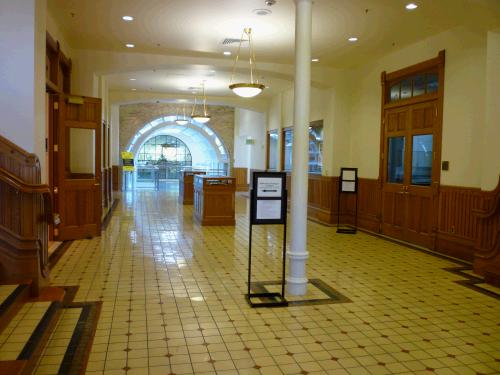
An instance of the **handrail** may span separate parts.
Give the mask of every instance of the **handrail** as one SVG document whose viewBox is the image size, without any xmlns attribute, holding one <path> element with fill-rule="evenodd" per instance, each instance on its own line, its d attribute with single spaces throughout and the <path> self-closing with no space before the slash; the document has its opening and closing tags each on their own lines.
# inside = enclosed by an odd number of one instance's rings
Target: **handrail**
<svg viewBox="0 0 500 375">
<path fill-rule="evenodd" d="M 42 195 L 44 201 L 44 205 L 46 212 L 46 218 L 47 222 L 52 224 L 53 221 L 52 216 L 52 195 L 49 186 L 45 184 L 30 184 L 26 183 L 15 175 L 0 167 L 0 181 L 4 182 L 13 188 L 21 192 L 31 194 L 38 194 Z"/>
<path fill-rule="evenodd" d="M 24 158 L 25 158 L 25 160 L 37 163 L 38 162 L 38 158 L 35 154 L 28 152 L 22 148 L 18 146 L 6 138 L 0 135 L 0 146 L 5 148 L 10 154 L 14 154 L 17 153 L 19 157 L 20 156 Z"/>
</svg>

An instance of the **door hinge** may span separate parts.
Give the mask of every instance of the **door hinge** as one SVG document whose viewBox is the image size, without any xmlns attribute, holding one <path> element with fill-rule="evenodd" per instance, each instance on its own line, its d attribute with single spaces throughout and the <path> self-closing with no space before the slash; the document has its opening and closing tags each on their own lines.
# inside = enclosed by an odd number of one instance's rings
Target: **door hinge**
<svg viewBox="0 0 500 375">
<path fill-rule="evenodd" d="M 54 152 L 58 152 L 58 145 L 56 144 L 54 144 Z"/>
<path fill-rule="evenodd" d="M 59 103 L 58 102 L 54 102 L 54 110 L 58 110 L 59 108 Z"/>
<path fill-rule="evenodd" d="M 56 228 L 54 228 L 54 236 L 56 236 L 56 238 L 59 234 L 59 230 Z"/>
<path fill-rule="evenodd" d="M 56 185 L 53 189 L 54 194 L 58 194 L 58 188 Z"/>
<path fill-rule="evenodd" d="M 381 153 L 381 160 L 384 160 L 384 153 Z"/>
<path fill-rule="evenodd" d="M 48 138 L 45 138 L 45 152 L 48 152 L 49 149 L 48 146 L 49 148 L 48 143 Z"/>
</svg>

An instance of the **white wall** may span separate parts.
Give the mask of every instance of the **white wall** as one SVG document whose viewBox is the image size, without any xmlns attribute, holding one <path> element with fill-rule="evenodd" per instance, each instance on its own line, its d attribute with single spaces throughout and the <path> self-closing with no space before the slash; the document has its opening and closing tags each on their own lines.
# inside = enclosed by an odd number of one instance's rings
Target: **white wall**
<svg viewBox="0 0 500 375">
<path fill-rule="evenodd" d="M 0 110 L 2 117 L 0 124 L 0 134 L 29 152 L 35 153 L 40 158 L 43 180 L 45 176 L 45 86 L 45 20 L 46 0 L 0 0 L 0 52 L 0 105 Z"/>
<path fill-rule="evenodd" d="M 266 169 L 266 114 L 261 112 L 252 111 L 246 109 L 236 108 L 235 111 L 234 157 L 234 167 L 245 167 L 249 169 Z M 253 140 L 252 144 L 246 144 L 246 139 Z"/>
<path fill-rule="evenodd" d="M 443 120 L 442 159 L 450 161 L 450 171 L 441 171 L 441 184 L 448 185 L 478 187 L 490 190 L 497 185 L 500 169 L 500 97 L 500 32 L 480 33 L 461 27 L 457 27 L 391 53 L 354 69 L 334 73 L 333 86 L 327 90 L 313 89 L 311 95 L 311 120 L 322 118 L 324 122 L 324 175 L 338 175 L 341 166 L 359 167 L 359 176 L 367 178 L 378 178 L 379 168 L 381 114 L 381 92 L 380 75 L 382 71 L 391 72 L 436 57 L 440 50 L 446 50 Z M 273 129 L 293 125 L 293 90 L 287 90 L 272 98 L 268 115 L 268 128 Z"/>
<path fill-rule="evenodd" d="M 368 178 L 377 178 L 379 173 L 381 96 L 380 75 L 382 71 L 390 72 L 436 57 L 440 50 L 446 49 L 442 149 L 442 160 L 450 160 L 450 170 L 441 172 L 441 184 L 480 187 L 480 149 L 482 129 L 484 120 L 485 64 L 486 41 L 485 36 L 462 28 L 456 28 L 436 35 L 412 45 L 394 52 L 352 72 L 351 78 L 353 86 L 351 112 L 351 150 L 353 167 L 358 167 L 360 176 Z"/>
<path fill-rule="evenodd" d="M 486 68 L 485 109 L 485 124 L 482 143 L 481 147 L 482 151 L 481 170 L 481 188 L 485 190 L 492 190 L 496 187 L 500 173 L 500 73 L 500 31 L 489 32 L 487 38 Z"/>
</svg>

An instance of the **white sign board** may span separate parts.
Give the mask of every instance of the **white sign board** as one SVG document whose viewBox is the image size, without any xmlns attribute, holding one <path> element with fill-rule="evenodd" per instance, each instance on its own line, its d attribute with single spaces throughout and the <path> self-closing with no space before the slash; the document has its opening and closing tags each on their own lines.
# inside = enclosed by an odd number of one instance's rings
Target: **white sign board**
<svg viewBox="0 0 500 375">
<path fill-rule="evenodd" d="M 256 219 L 266 220 L 277 219 L 277 220 L 281 219 L 281 200 L 257 200 L 256 211 Z"/>
<path fill-rule="evenodd" d="M 342 181 L 342 192 L 355 192 L 355 182 L 353 181 Z"/>
<path fill-rule="evenodd" d="M 356 175 L 354 170 L 343 170 L 342 173 L 342 180 L 349 180 L 353 181 L 356 180 Z"/>
<path fill-rule="evenodd" d="M 282 191 L 282 179 L 273 177 L 258 177 L 257 184 L 257 197 L 281 197 Z"/>
</svg>

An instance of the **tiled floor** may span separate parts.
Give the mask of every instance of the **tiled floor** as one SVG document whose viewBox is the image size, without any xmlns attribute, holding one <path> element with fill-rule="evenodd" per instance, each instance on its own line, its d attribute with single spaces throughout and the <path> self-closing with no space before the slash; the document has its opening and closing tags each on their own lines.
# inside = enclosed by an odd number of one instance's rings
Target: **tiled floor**
<svg viewBox="0 0 500 375">
<path fill-rule="evenodd" d="M 7 285 L 0 285 L 0 305 L 9 297 L 9 295 L 19 286 L 15 284 L 13 285 L 5 284 Z"/>
<path fill-rule="evenodd" d="M 0 361 L 16 360 L 28 341 L 41 319 L 43 317 L 50 305 L 50 302 L 31 302 L 29 303 L 25 303 L 21 309 L 5 329 L 0 336 Z"/>
<path fill-rule="evenodd" d="M 65 354 L 69 345 L 82 310 L 81 308 L 62 309 L 62 311 L 58 323 L 53 332 L 46 346 L 39 364 L 34 373 L 36 375 L 48 375 L 57 374 L 59 370 Z"/>
<path fill-rule="evenodd" d="M 246 285 L 248 228 L 246 198 L 237 197 L 237 227 L 200 227 L 192 222 L 192 206 L 178 206 L 176 191 L 125 192 L 103 237 L 74 242 L 52 271 L 53 285 L 81 285 L 75 301 L 103 300 L 102 311 L 87 369 L 87 374 L 359 374 L 422 373 L 453 374 L 500 373 L 500 301 L 453 282 L 463 278 L 442 269 L 452 267 L 454 263 L 362 233 L 351 235 L 336 234 L 334 229 L 309 222 L 309 245 L 308 277 L 319 279 L 344 295 L 353 302 L 267 309 L 250 309 L 245 300 Z M 260 227 L 254 230 L 254 280 L 277 280 L 280 274 L 281 228 L 275 226 Z"/>
</svg>

